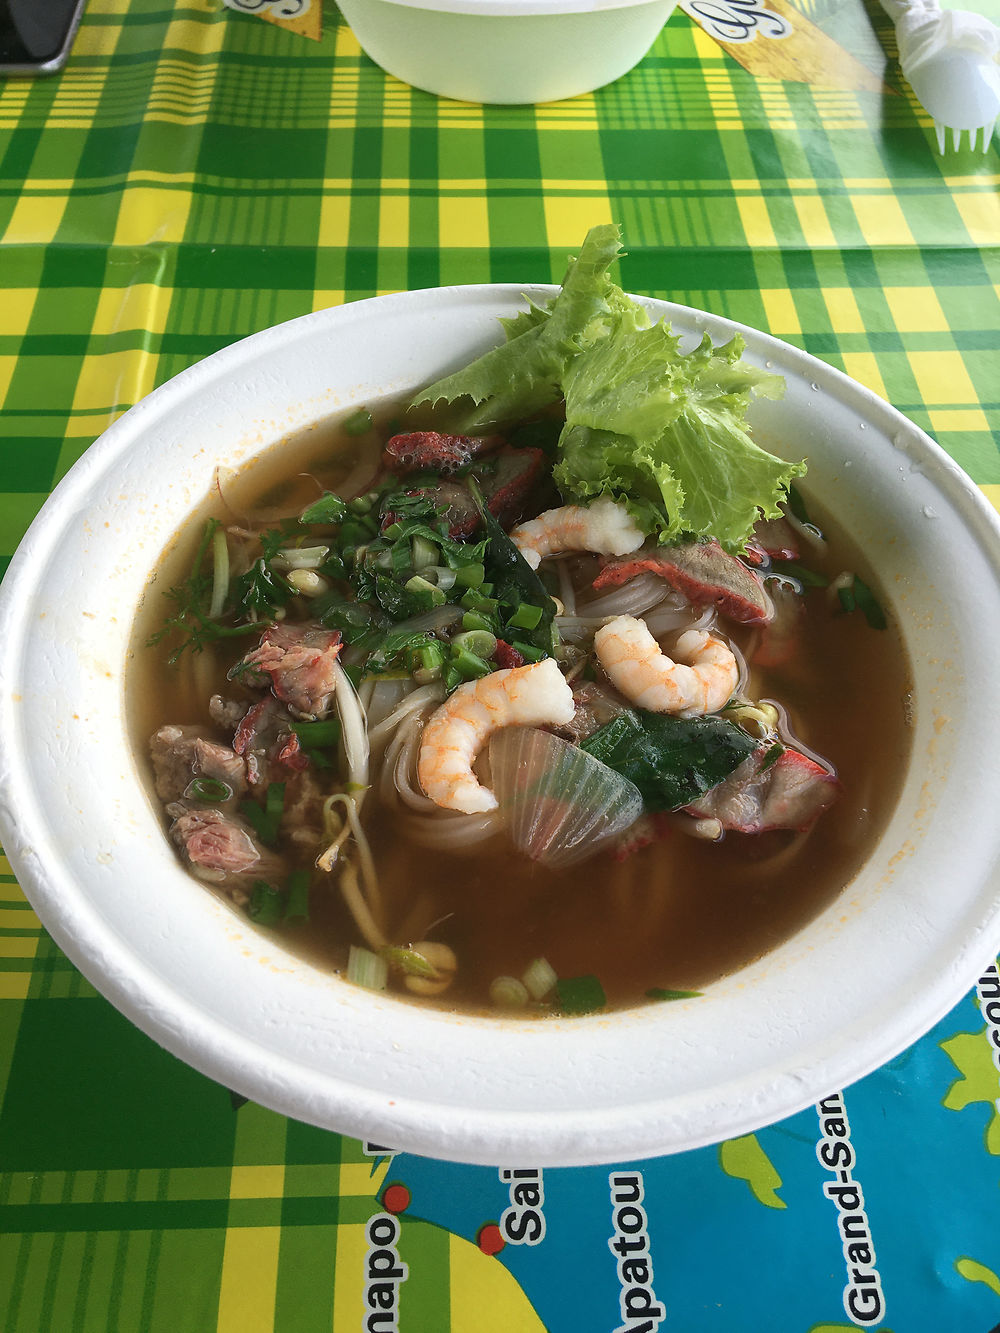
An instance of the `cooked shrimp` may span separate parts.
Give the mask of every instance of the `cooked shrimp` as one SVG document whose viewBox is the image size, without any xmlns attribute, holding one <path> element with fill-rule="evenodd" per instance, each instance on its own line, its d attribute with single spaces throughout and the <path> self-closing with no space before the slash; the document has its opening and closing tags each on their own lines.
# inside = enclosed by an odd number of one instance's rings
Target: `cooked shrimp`
<svg viewBox="0 0 1000 1333">
<path fill-rule="evenodd" d="M 642 545 L 645 536 L 635 524 L 624 505 L 606 498 L 600 498 L 587 506 L 569 505 L 544 511 L 535 518 L 516 526 L 509 535 L 531 568 L 537 568 L 542 558 L 565 551 L 586 551 L 599 554 L 620 555 L 630 554 Z"/>
<path fill-rule="evenodd" d="M 687 716 L 698 716 L 717 711 L 729 700 L 738 682 L 739 668 L 735 656 L 727 644 L 712 634 L 698 630 L 687 630 L 675 640 L 672 657 L 666 655 L 643 621 L 627 616 L 620 616 L 601 627 L 595 634 L 594 643 L 599 662 L 615 686 L 636 705 L 649 711 Z"/>
<path fill-rule="evenodd" d="M 440 806 L 467 814 L 490 811 L 498 805 L 495 795 L 480 784 L 471 768 L 476 756 L 493 731 L 506 726 L 564 725 L 572 719 L 575 709 L 572 692 L 554 659 L 548 658 L 537 663 L 498 671 L 458 686 L 425 724 L 417 762 L 418 777 L 426 795 Z"/>
</svg>

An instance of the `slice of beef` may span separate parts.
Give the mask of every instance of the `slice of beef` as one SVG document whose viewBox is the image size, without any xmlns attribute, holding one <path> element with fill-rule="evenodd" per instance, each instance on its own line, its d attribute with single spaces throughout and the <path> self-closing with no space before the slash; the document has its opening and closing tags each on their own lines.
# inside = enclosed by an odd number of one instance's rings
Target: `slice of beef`
<svg viewBox="0 0 1000 1333">
<path fill-rule="evenodd" d="M 561 726 L 552 728 L 559 736 L 576 744 L 580 743 L 624 710 L 626 706 L 619 696 L 610 692 L 595 682 L 582 682 L 573 688 L 573 699 L 576 711 L 571 721 Z"/>
<path fill-rule="evenodd" d="M 734 621 L 747 624 L 765 624 L 774 616 L 771 600 L 759 576 L 740 560 L 729 554 L 714 540 L 669 547 L 646 548 L 632 555 L 609 561 L 594 581 L 594 589 L 623 584 L 639 572 L 651 572 L 663 578 L 696 605 L 715 603 L 721 614 Z"/>
<path fill-rule="evenodd" d="M 503 437 L 496 435 L 477 437 L 445 434 L 434 431 L 418 431 L 393 436 L 386 443 L 383 456 L 384 465 L 394 473 L 403 474 L 420 470 L 432 470 L 444 475 L 452 473 L 469 464 L 473 459 L 492 453 L 504 444 Z"/>
<path fill-rule="evenodd" d="M 247 787 L 246 763 L 232 748 L 204 735 L 197 726 L 166 725 L 160 728 L 151 739 L 150 746 L 157 795 L 165 802 L 181 799 L 194 777 L 203 776 L 224 782 L 233 796 L 243 795 Z"/>
<path fill-rule="evenodd" d="M 340 631 L 283 623 L 266 628 L 262 636 L 259 647 L 246 656 L 235 670 L 243 679 L 246 672 L 260 672 L 269 676 L 274 694 L 302 718 L 319 718 L 325 716 L 331 708 L 336 685 L 335 662 L 342 646 Z"/>
<path fill-rule="evenodd" d="M 246 700 L 232 699 L 217 694 L 212 696 L 209 701 L 209 713 L 212 719 L 223 729 L 230 732 L 234 732 L 245 714 L 247 707 Z"/>
<path fill-rule="evenodd" d="M 249 782 L 255 786 L 264 785 L 272 781 L 284 781 L 290 773 L 306 769 L 310 762 L 291 726 L 291 719 L 287 710 L 274 696 L 269 696 L 247 709 L 236 730 L 233 743 L 233 751 L 245 760 Z"/>
<path fill-rule="evenodd" d="M 724 829 L 751 834 L 777 829 L 803 831 L 809 828 L 818 816 L 834 802 L 840 792 L 840 784 L 835 775 L 799 751 L 786 747 L 775 761 L 767 763 L 771 747 L 765 744 L 747 758 L 727 779 L 698 800 L 685 808 L 686 812 L 697 817 L 718 819 Z"/>
<path fill-rule="evenodd" d="M 230 884 L 251 873 L 257 878 L 269 878 L 281 873 L 284 868 L 279 857 L 258 845 L 249 827 L 237 817 L 213 807 L 195 808 L 176 803 L 167 808 L 173 819 L 169 832 L 191 869 L 201 877 L 222 884 Z"/>
</svg>

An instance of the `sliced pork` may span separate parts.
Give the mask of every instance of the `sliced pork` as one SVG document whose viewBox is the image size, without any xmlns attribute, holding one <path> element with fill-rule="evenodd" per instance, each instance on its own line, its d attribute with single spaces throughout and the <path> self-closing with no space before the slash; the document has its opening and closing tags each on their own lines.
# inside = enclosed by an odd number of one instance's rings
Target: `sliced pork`
<svg viewBox="0 0 1000 1333">
<path fill-rule="evenodd" d="M 715 540 L 669 547 L 646 548 L 634 554 L 610 561 L 598 575 L 592 586 L 597 589 L 624 584 L 640 572 L 650 572 L 662 578 L 695 605 L 715 604 L 722 615 L 736 622 L 752 625 L 765 624 L 774 616 L 771 600 L 759 576 L 740 560 L 724 551 Z"/>
<path fill-rule="evenodd" d="M 762 746 L 739 766 L 727 779 L 698 800 L 685 808 L 686 812 L 697 817 L 718 819 L 724 829 L 745 833 L 760 833 L 775 829 L 803 831 L 809 828 L 818 816 L 836 800 L 841 786 L 836 776 L 802 753 L 792 748 L 786 748 L 771 762 L 772 746 Z"/>
</svg>

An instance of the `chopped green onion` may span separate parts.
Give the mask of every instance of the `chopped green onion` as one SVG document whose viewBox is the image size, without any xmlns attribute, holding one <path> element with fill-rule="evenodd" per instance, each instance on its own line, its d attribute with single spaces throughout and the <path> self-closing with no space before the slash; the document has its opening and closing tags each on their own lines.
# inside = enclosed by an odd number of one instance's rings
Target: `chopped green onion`
<svg viewBox="0 0 1000 1333">
<path fill-rule="evenodd" d="M 457 688 L 463 681 L 463 677 L 453 662 L 447 662 L 442 669 L 441 677 L 446 688 L 450 692 Z"/>
<path fill-rule="evenodd" d="M 338 744 L 341 733 L 341 726 L 338 718 L 330 718 L 323 720 L 299 722 L 291 722 L 290 729 L 299 739 L 305 749 L 329 748 Z"/>
<path fill-rule="evenodd" d="M 456 571 L 456 580 L 462 586 L 469 589 L 481 588 L 485 577 L 485 566 L 479 562 L 470 562 L 459 567 Z"/>
<path fill-rule="evenodd" d="M 357 516 L 363 516 L 369 514 L 373 507 L 377 497 L 371 491 L 357 496 L 348 501 L 348 508 L 351 513 Z"/>
<path fill-rule="evenodd" d="M 228 799 L 234 794 L 229 785 L 218 779 L 203 777 L 199 777 L 192 780 L 183 793 L 185 798 L 208 802 L 220 802 Z"/>
<path fill-rule="evenodd" d="M 871 628 L 882 630 L 887 629 L 887 620 L 883 610 L 870 588 L 859 576 L 855 575 L 853 588 L 857 605 L 864 615 L 866 620 Z"/>
<path fill-rule="evenodd" d="M 654 987 L 645 992 L 646 998 L 658 1001 L 670 1001 L 703 996 L 701 991 Z"/>
<path fill-rule="evenodd" d="M 548 655 L 543 650 L 519 640 L 514 640 L 511 645 L 515 650 L 519 652 L 526 662 L 532 663 L 541 661 Z"/>
<path fill-rule="evenodd" d="M 485 595 L 482 586 L 478 589 L 468 589 L 460 599 L 460 603 L 466 610 L 479 612 L 485 615 L 494 615 L 498 612 L 499 606 L 498 600 Z"/>
<path fill-rule="evenodd" d="M 446 566 L 434 565 L 426 567 L 421 571 L 420 576 L 426 579 L 439 589 L 443 591 L 449 591 L 456 583 L 456 572 Z"/>
<path fill-rule="evenodd" d="M 522 975 L 521 979 L 532 998 L 537 1001 L 543 1000 L 553 989 L 558 983 L 558 975 L 545 958 L 537 958 L 531 962 Z"/>
<path fill-rule="evenodd" d="M 794 579 L 807 586 L 818 587 L 828 587 L 829 580 L 826 576 L 803 565 L 799 562 L 787 560 L 773 560 L 770 568 L 774 573 L 784 575 Z"/>
<path fill-rule="evenodd" d="M 497 637 L 487 629 L 475 629 L 464 631 L 454 636 L 451 642 L 453 648 L 467 651 L 484 659 L 492 658 L 497 648 Z"/>
<path fill-rule="evenodd" d="M 388 965 L 385 959 L 366 948 L 354 945 L 350 947 L 346 977 L 348 981 L 373 991 L 380 991 L 386 988 L 388 977 Z"/>
<path fill-rule="evenodd" d="M 370 412 L 365 407 L 357 410 L 345 419 L 342 427 L 346 435 L 359 436 L 367 433 L 373 428 L 373 419 Z"/>
<path fill-rule="evenodd" d="M 539 624 L 543 615 L 543 609 L 537 605 L 521 602 L 514 613 L 508 620 L 508 625 L 513 628 L 528 630 L 535 629 Z"/>
<path fill-rule="evenodd" d="M 492 633 L 496 624 L 480 612 L 474 611 L 466 611 L 462 617 L 462 630 L 467 631 L 473 631 L 480 630 Z"/>
<path fill-rule="evenodd" d="M 514 977 L 508 976 L 499 976 L 492 981 L 489 990 L 490 1001 L 496 1006 L 506 1008 L 522 1008 L 528 1004 L 530 998 L 528 990 L 522 981 Z"/>
<path fill-rule="evenodd" d="M 390 967 L 401 972 L 406 976 L 414 976 L 437 979 L 438 971 L 426 957 L 415 949 L 398 946 L 387 946 L 380 950 L 380 955 Z"/>
<path fill-rule="evenodd" d="M 412 538 L 411 545 L 411 563 L 414 570 L 420 572 L 429 567 L 436 565 L 440 557 L 440 549 L 434 542 L 419 534 Z"/>
<path fill-rule="evenodd" d="M 284 901 L 282 895 L 278 889 L 263 881 L 256 881 L 253 885 L 250 898 L 246 909 L 248 916 L 258 924 L 267 926 L 276 924 L 282 918 Z"/>
<path fill-rule="evenodd" d="M 284 915 L 286 920 L 309 920 L 309 894 L 310 880 L 309 873 L 305 870 L 296 870 L 290 874 L 287 883 L 287 898 Z"/>
<path fill-rule="evenodd" d="M 477 679 L 491 673 L 492 669 L 491 665 L 481 657 L 463 648 L 459 647 L 457 651 L 453 648 L 450 665 L 454 667 L 462 679 L 467 680 Z"/>
<path fill-rule="evenodd" d="M 265 844 L 272 846 L 276 842 L 284 807 L 285 787 L 284 782 L 272 782 L 268 786 L 263 807 L 255 800 L 247 800 L 240 803 L 240 812 L 254 828 L 258 835 Z"/>
<path fill-rule="evenodd" d="M 586 1014 L 603 1008 L 607 1002 L 603 988 L 595 975 L 585 975 L 580 977 L 559 979 L 556 988 L 562 1012 L 573 1014 Z"/>
<path fill-rule="evenodd" d="M 417 595 L 429 600 L 431 605 L 443 605 L 447 600 L 446 593 L 421 575 L 414 575 L 403 584 L 407 592 Z"/>
<path fill-rule="evenodd" d="M 281 548 L 270 562 L 273 568 L 281 570 L 315 570 L 320 568 L 329 556 L 330 548 L 326 545 L 315 545 L 307 547 L 299 547 Z"/>
</svg>

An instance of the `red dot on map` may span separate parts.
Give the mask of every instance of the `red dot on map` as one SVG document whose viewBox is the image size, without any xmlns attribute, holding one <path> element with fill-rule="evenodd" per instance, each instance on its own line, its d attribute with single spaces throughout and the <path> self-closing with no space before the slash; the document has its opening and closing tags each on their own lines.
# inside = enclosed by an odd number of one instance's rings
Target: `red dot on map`
<svg viewBox="0 0 1000 1333">
<path fill-rule="evenodd" d="M 382 1197 L 382 1204 L 386 1211 L 393 1214 L 398 1214 L 406 1210 L 410 1203 L 412 1198 L 410 1190 L 404 1184 L 394 1183 L 386 1187 Z"/>
<path fill-rule="evenodd" d="M 477 1244 L 481 1251 L 488 1255 L 497 1255 L 504 1247 L 505 1243 L 498 1225 L 494 1223 L 487 1223 L 482 1226 L 477 1235 Z"/>
</svg>

